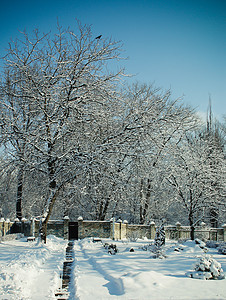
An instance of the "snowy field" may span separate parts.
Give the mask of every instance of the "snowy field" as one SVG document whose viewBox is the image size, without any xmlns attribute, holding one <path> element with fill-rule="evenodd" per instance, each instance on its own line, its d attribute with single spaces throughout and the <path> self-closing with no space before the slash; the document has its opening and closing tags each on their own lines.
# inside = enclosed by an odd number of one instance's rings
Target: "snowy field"
<svg viewBox="0 0 226 300">
<path fill-rule="evenodd" d="M 136 300 L 157 299 L 226 299 L 226 279 L 220 280 L 202 280 L 190 278 L 185 275 L 188 271 L 193 269 L 198 257 L 203 254 L 203 250 L 193 242 L 189 241 L 180 244 L 168 240 L 165 247 L 165 259 L 155 259 L 150 251 L 145 249 L 151 241 L 145 240 L 138 240 L 134 242 L 118 241 L 114 242 L 108 239 L 102 239 L 102 243 L 98 242 L 93 243 L 92 239 L 79 240 L 74 243 L 74 255 L 75 261 L 73 266 L 72 279 L 69 289 L 71 300 L 114 299 Z M 36 242 L 28 242 L 24 239 L 0 243 L 0 299 L 54 299 L 54 293 L 60 285 L 60 280 L 67 241 L 50 236 L 47 241 L 47 245 L 42 245 Z M 224 271 L 226 271 L 226 256 L 218 253 L 216 248 L 207 250 L 221 264 Z M 116 244 L 119 252 L 111 256 L 103 245 L 107 242 Z M 132 247 L 135 252 L 129 252 Z"/>
</svg>

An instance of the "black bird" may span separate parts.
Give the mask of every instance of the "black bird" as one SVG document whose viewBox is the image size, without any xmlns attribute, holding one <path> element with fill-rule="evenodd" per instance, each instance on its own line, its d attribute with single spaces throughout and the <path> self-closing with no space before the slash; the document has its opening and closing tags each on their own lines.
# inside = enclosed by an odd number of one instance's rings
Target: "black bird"
<svg viewBox="0 0 226 300">
<path fill-rule="evenodd" d="M 101 35 L 100 35 L 95 38 L 95 39 L 99 39 L 103 36 Z"/>
</svg>

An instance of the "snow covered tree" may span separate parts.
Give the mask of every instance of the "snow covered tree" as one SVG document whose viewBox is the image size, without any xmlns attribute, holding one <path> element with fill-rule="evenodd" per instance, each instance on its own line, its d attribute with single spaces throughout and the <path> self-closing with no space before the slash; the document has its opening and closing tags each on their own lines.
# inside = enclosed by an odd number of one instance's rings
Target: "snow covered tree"
<svg viewBox="0 0 226 300">
<path fill-rule="evenodd" d="M 224 158 L 221 151 L 219 151 L 215 148 L 214 153 L 210 154 L 210 150 L 213 145 L 210 141 L 204 138 L 200 131 L 198 131 L 193 133 L 187 134 L 185 138 L 176 145 L 174 154 L 169 158 L 169 162 L 167 170 L 168 174 L 168 178 L 166 178 L 166 184 L 170 184 L 174 188 L 175 194 L 175 201 L 179 200 L 185 209 L 191 230 L 191 239 L 194 239 L 194 233 L 195 227 L 199 222 L 205 218 L 205 213 L 210 207 L 214 207 L 223 204 L 224 185 L 223 184 L 225 176 L 224 165 Z M 217 183 L 218 189 L 213 188 L 213 182 Z M 213 162 L 215 167 L 212 167 Z M 217 164 L 214 163 L 217 160 Z"/>
<path fill-rule="evenodd" d="M 22 218 L 22 203 L 24 183 L 24 175 L 27 164 L 29 153 L 28 148 L 27 137 L 30 133 L 30 129 L 32 125 L 33 113 L 31 110 L 30 103 L 26 99 L 26 95 L 21 92 L 21 87 L 20 74 L 19 72 L 11 74 L 9 71 L 4 74 L 4 80 L 1 86 L 1 107 L 0 111 L 1 119 L 0 133 L 1 137 L 1 146 L 4 151 L 5 156 L 7 157 L 5 166 L 2 166 L 1 172 L 3 176 L 11 170 L 11 172 L 17 171 L 17 185 L 16 216 L 20 221 Z"/>
<path fill-rule="evenodd" d="M 29 134 L 25 136 L 26 145 L 29 145 L 29 163 L 37 173 L 42 174 L 47 180 L 46 192 L 47 198 L 43 210 L 41 231 L 43 240 L 46 241 L 46 228 L 56 200 L 60 192 L 69 182 L 73 182 L 80 173 L 85 171 L 95 154 L 88 148 L 90 144 L 86 142 L 90 135 L 93 139 L 95 132 L 98 128 L 98 119 L 103 108 L 109 107 L 110 101 L 115 96 L 115 86 L 122 70 L 115 73 L 107 71 L 107 62 L 118 59 L 121 45 L 109 39 L 94 39 L 90 26 L 83 26 L 78 22 L 77 31 L 62 28 L 58 26 L 56 34 L 39 34 L 38 30 L 34 30 L 34 35 L 30 37 L 26 33 L 22 33 L 22 39 L 11 43 L 5 60 L 5 68 L 10 80 L 8 84 L 10 90 L 7 96 L 13 99 L 24 98 L 32 115 L 28 114 L 27 118 L 31 118 L 32 125 L 29 130 Z M 21 126 L 25 126 L 27 120 L 20 119 Z M 93 133 L 82 130 L 92 129 L 93 123 Z M 15 106 L 14 125 L 17 111 Z"/>
<path fill-rule="evenodd" d="M 171 151 L 172 144 L 176 143 L 187 130 L 191 128 L 194 124 L 192 110 L 186 107 L 180 103 L 180 99 L 172 100 L 171 91 L 163 91 L 152 86 L 135 84 L 129 90 L 126 95 L 126 100 L 124 114 L 122 119 L 121 134 L 121 141 L 124 137 L 123 150 L 127 157 L 126 161 L 130 163 L 127 170 L 129 177 L 128 182 L 134 189 L 134 196 L 133 196 L 139 207 L 135 209 L 139 212 L 139 223 L 143 224 L 150 220 L 150 209 L 154 199 L 154 195 L 158 193 L 157 188 L 157 179 L 161 177 L 161 171 L 160 162 L 166 162 L 165 158 Z"/>
<path fill-rule="evenodd" d="M 155 244 L 156 248 L 161 248 L 164 244 L 165 246 L 165 235 L 164 226 L 162 223 L 156 230 L 155 240 Z"/>
<path fill-rule="evenodd" d="M 210 201 L 209 214 L 210 219 L 210 223 L 212 227 L 218 227 L 219 216 L 220 210 L 225 210 L 226 206 L 225 197 L 225 176 L 226 172 L 225 167 L 225 135 L 221 128 L 222 128 L 217 120 L 213 121 L 213 117 L 211 105 L 210 101 L 207 117 L 206 127 L 203 131 L 201 137 L 206 143 L 208 148 L 207 153 L 207 163 L 209 164 L 211 181 L 209 194 L 211 199 L 209 200 L 215 199 L 212 201 Z"/>
</svg>

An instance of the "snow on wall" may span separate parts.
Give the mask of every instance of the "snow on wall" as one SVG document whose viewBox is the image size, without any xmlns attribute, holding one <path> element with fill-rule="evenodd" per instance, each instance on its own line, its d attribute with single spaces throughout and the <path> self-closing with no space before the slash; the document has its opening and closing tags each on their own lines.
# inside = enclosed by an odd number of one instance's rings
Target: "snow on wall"
<svg viewBox="0 0 226 300">
<path fill-rule="evenodd" d="M 91 221 L 80 219 L 78 222 L 78 238 L 81 239 L 87 237 L 113 238 L 117 240 L 129 238 L 141 238 L 145 237 L 149 239 L 154 239 L 156 231 L 156 227 L 154 222 L 151 222 L 150 225 L 133 225 L 126 222 L 118 221 L 119 222 L 107 221 Z M 31 236 L 33 235 L 37 237 L 39 234 L 39 221 L 35 219 L 34 224 L 32 221 L 22 220 L 22 223 L 18 220 L 14 222 L 6 221 L 2 218 L 0 221 L 0 237 L 10 234 L 17 233 L 22 233 L 26 236 Z M 222 228 L 210 228 L 204 225 L 200 226 L 197 226 L 195 230 L 195 238 L 218 241 L 226 241 L 226 225 L 223 225 Z M 169 225 L 164 227 L 166 236 L 167 239 L 171 240 L 186 239 L 190 239 L 190 226 L 182 226 L 179 222 L 175 225 Z M 69 219 L 62 220 L 49 220 L 47 228 L 47 234 L 49 234 L 68 239 L 68 229 Z"/>
</svg>

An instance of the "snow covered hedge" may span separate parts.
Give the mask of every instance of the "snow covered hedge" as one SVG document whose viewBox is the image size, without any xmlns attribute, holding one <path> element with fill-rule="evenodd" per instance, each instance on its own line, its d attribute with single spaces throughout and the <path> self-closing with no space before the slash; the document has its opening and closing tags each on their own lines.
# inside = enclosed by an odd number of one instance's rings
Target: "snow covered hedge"
<svg viewBox="0 0 226 300">
<path fill-rule="evenodd" d="M 211 279 L 218 279 L 216 280 L 224 279 L 225 277 L 223 270 L 221 267 L 221 264 L 214 259 L 213 259 L 211 255 L 202 255 L 198 260 L 195 266 L 195 271 L 194 271 L 187 273 L 188 276 L 192 278 L 208 280 Z"/>
</svg>

